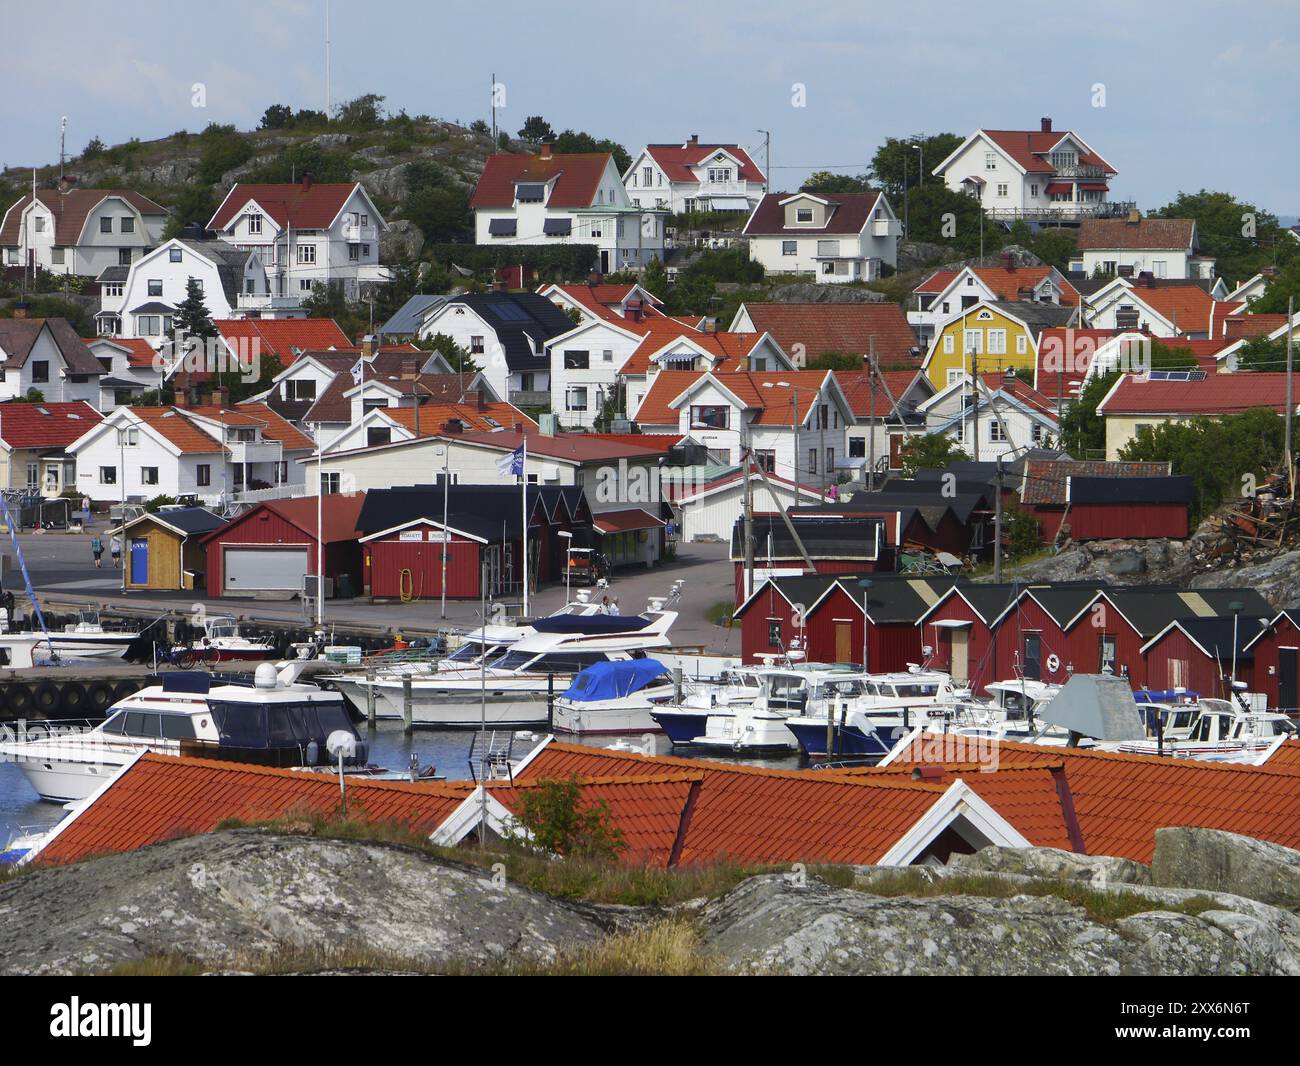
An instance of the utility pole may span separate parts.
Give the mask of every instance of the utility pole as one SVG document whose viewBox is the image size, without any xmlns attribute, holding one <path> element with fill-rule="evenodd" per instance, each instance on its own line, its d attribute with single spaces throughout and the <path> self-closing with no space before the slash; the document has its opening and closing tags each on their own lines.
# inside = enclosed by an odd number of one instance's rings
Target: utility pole
<svg viewBox="0 0 1300 1066">
<path fill-rule="evenodd" d="M 868 473 L 867 488 L 869 492 L 874 491 L 875 443 L 876 429 L 875 396 L 875 387 L 876 357 L 874 347 L 874 334 L 869 338 L 868 369 L 869 401 L 868 450 Z"/>
<path fill-rule="evenodd" d="M 1295 465 L 1292 457 L 1293 437 L 1293 410 L 1294 406 L 1293 389 L 1293 335 L 1294 297 L 1288 297 L 1286 359 L 1286 378 L 1285 447 L 1284 454 L 1286 458 L 1290 496 L 1294 501 L 1295 495 L 1294 475 Z"/>
<path fill-rule="evenodd" d="M 765 139 L 765 161 L 763 191 L 765 196 L 770 188 L 770 146 L 771 136 L 770 131 L 764 130 L 756 130 L 764 135 Z"/>
<path fill-rule="evenodd" d="M 996 460 L 995 511 L 995 519 L 994 532 L 995 536 L 994 553 L 994 581 L 1000 583 L 1002 579 L 1002 500 L 1003 478 L 1003 458 L 1000 453 Z"/>
<path fill-rule="evenodd" d="M 908 237 L 909 214 L 908 197 L 909 191 L 907 177 L 908 154 L 906 152 L 903 158 L 904 214 L 904 239 Z"/>
<path fill-rule="evenodd" d="M 330 1 L 326 0 L 325 9 L 325 64 L 326 116 L 327 122 L 332 116 L 331 52 L 330 29 Z"/>
<path fill-rule="evenodd" d="M 978 360 L 978 354 L 974 347 L 970 347 L 972 387 L 972 409 L 973 458 L 975 462 L 979 462 L 979 420 L 978 415 L 979 393 Z"/>
<path fill-rule="evenodd" d="M 491 74 L 492 83 L 490 89 L 491 120 L 492 130 L 492 152 L 497 151 L 498 141 L 498 135 L 496 113 L 496 86 L 495 73 Z"/>
<path fill-rule="evenodd" d="M 744 587 L 746 601 L 752 595 L 754 582 L 753 576 L 754 554 L 753 529 L 753 510 L 751 468 L 753 461 L 752 451 L 747 440 L 742 449 L 742 472 L 743 482 L 745 583 Z M 769 549 L 769 572 L 771 566 Z"/>
</svg>

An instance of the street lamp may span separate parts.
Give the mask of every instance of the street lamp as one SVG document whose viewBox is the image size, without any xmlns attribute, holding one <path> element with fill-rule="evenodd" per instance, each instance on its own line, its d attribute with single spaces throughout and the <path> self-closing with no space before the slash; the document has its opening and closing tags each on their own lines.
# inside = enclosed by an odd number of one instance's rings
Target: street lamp
<svg viewBox="0 0 1300 1066">
<path fill-rule="evenodd" d="M 873 580 L 864 578 L 858 581 L 858 587 L 862 589 L 863 599 L 863 612 L 864 616 L 863 623 L 863 673 L 869 672 L 868 616 L 868 599 L 869 591 L 873 584 Z"/>
<path fill-rule="evenodd" d="M 573 533 L 568 531 L 558 531 L 558 536 L 566 540 L 566 564 L 565 568 L 566 606 L 571 600 L 571 569 L 572 561 L 571 556 Z"/>
<path fill-rule="evenodd" d="M 1230 691 L 1234 701 L 1236 697 L 1235 685 L 1237 678 L 1238 628 L 1240 612 L 1244 609 L 1244 604 L 1240 601 L 1234 600 L 1227 605 L 1233 616 L 1233 644 Z"/>
<path fill-rule="evenodd" d="M 919 144 L 912 144 L 911 148 L 918 151 L 919 155 L 918 185 L 922 185 L 924 180 L 924 161 L 923 146 Z"/>
</svg>

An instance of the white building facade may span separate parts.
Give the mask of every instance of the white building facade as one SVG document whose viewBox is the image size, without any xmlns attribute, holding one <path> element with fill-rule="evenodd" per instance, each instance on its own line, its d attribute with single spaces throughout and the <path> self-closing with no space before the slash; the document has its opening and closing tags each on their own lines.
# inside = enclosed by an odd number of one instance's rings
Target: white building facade
<svg viewBox="0 0 1300 1066">
<path fill-rule="evenodd" d="M 845 283 L 880 279 L 884 267 L 895 268 L 902 228 L 885 196 L 880 193 L 848 194 L 824 194 L 801 192 L 793 194 L 773 193 L 764 197 L 751 215 L 745 227 L 751 258 L 760 263 L 767 274 L 811 275 L 820 283 Z"/>
</svg>

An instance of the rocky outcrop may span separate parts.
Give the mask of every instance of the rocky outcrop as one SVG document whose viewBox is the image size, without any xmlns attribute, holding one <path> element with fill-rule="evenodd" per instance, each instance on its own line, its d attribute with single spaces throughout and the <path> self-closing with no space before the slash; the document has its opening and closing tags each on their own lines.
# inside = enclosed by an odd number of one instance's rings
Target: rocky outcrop
<svg viewBox="0 0 1300 1066">
<path fill-rule="evenodd" d="M 1172 889 L 1161 895 L 1137 885 L 1121 890 L 1149 897 L 1151 907 L 1110 922 L 1091 917 L 1084 908 L 1051 893 L 996 896 L 968 894 L 956 883 L 952 895 L 872 895 L 869 881 L 861 888 L 835 888 L 811 878 L 801 885 L 783 874 L 753 878 L 702 910 L 703 948 L 733 972 L 808 975 L 931 975 L 988 976 L 1013 975 L 1300 975 L 1300 921 L 1283 911 L 1222 894 L 1206 901 L 1207 907 L 1188 914 L 1170 908 L 1190 906 L 1197 893 Z"/>
<path fill-rule="evenodd" d="M 792 283 L 776 286 L 768 295 L 768 299 L 775 303 L 873 303 L 886 302 L 887 298 L 884 294 L 855 286 L 809 283 Z"/>
<path fill-rule="evenodd" d="M 590 910 L 567 904 L 504 881 L 496 884 L 488 872 L 441 861 L 410 847 L 236 830 L 174 841 L 136 851 L 64 867 L 37 870 L 0 885 L 0 974 L 93 972 L 155 955 L 177 954 L 217 965 L 242 957 L 267 955 L 284 947 L 320 951 L 361 946 L 369 952 L 433 966 L 490 964 L 507 956 L 543 961 L 601 940 L 609 927 Z"/>
<path fill-rule="evenodd" d="M 931 264 L 950 258 L 958 252 L 950 246 L 928 242 L 903 240 L 899 242 L 897 252 L 897 271 L 902 272 L 924 268 Z"/>
<path fill-rule="evenodd" d="M 1111 540 L 1068 544 L 1061 552 L 1014 569 L 1017 579 L 1032 581 L 1056 581 L 1086 579 L 1098 579 L 1123 584 L 1139 584 L 1152 581 L 1166 582 L 1172 580 L 1175 573 L 1185 571 L 1189 558 L 1184 542 L 1161 540 Z"/>
<path fill-rule="evenodd" d="M 1155 885 L 1172 885 L 1231 893 L 1290 910 L 1300 909 L 1300 852 L 1275 844 L 1216 830 L 1184 827 L 1158 829 L 1151 870 L 1152 880 Z"/>
<path fill-rule="evenodd" d="M 412 260 L 418 256 L 423 246 L 424 238 L 420 228 L 408 220 L 396 220 L 380 235 L 380 261 L 389 264 L 405 259 Z"/>
<path fill-rule="evenodd" d="M 1084 882 L 1095 887 L 1104 887 L 1116 884 L 1148 884 L 1152 881 L 1149 867 L 1129 859 L 1107 856 L 1091 856 L 1050 848 L 1018 848 L 990 846 L 970 855 L 954 855 L 948 867 L 966 872 L 1005 873 L 1056 880 Z"/>
</svg>

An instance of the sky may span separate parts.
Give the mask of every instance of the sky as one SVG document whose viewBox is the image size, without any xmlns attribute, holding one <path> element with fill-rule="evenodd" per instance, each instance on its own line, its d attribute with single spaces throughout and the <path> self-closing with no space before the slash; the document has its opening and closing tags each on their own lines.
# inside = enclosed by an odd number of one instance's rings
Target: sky
<svg viewBox="0 0 1300 1066">
<path fill-rule="evenodd" d="M 386 108 L 465 122 L 488 117 L 492 73 L 505 90 L 500 126 L 515 132 L 529 115 L 620 142 L 634 155 L 644 143 L 680 141 L 697 132 L 704 142 L 740 143 L 762 162 L 763 130 L 771 131 L 772 188 L 793 189 L 815 169 L 860 174 L 884 137 L 990 128 L 1033 129 L 1048 115 L 1057 130 L 1074 129 L 1117 170 L 1110 197 L 1158 208 L 1182 190 L 1219 189 L 1285 217 L 1300 214 L 1295 56 L 1300 53 L 1300 0 L 1250 0 L 1227 5 L 1193 0 L 939 3 L 824 0 L 802 5 L 770 0 L 669 0 L 633 5 L 497 0 L 490 5 L 406 0 L 332 0 L 332 85 L 334 103 L 372 91 L 386 97 Z M 108 144 L 199 130 L 212 121 L 253 128 L 269 103 L 325 108 L 325 0 L 211 0 L 203 5 L 147 0 L 0 2 L 0 25 L 7 40 L 5 91 L 0 96 L 0 164 L 47 164 L 58 160 L 60 117 L 67 115 L 70 156 L 96 135 Z M 195 107 L 196 83 L 202 85 L 205 106 Z"/>
</svg>

